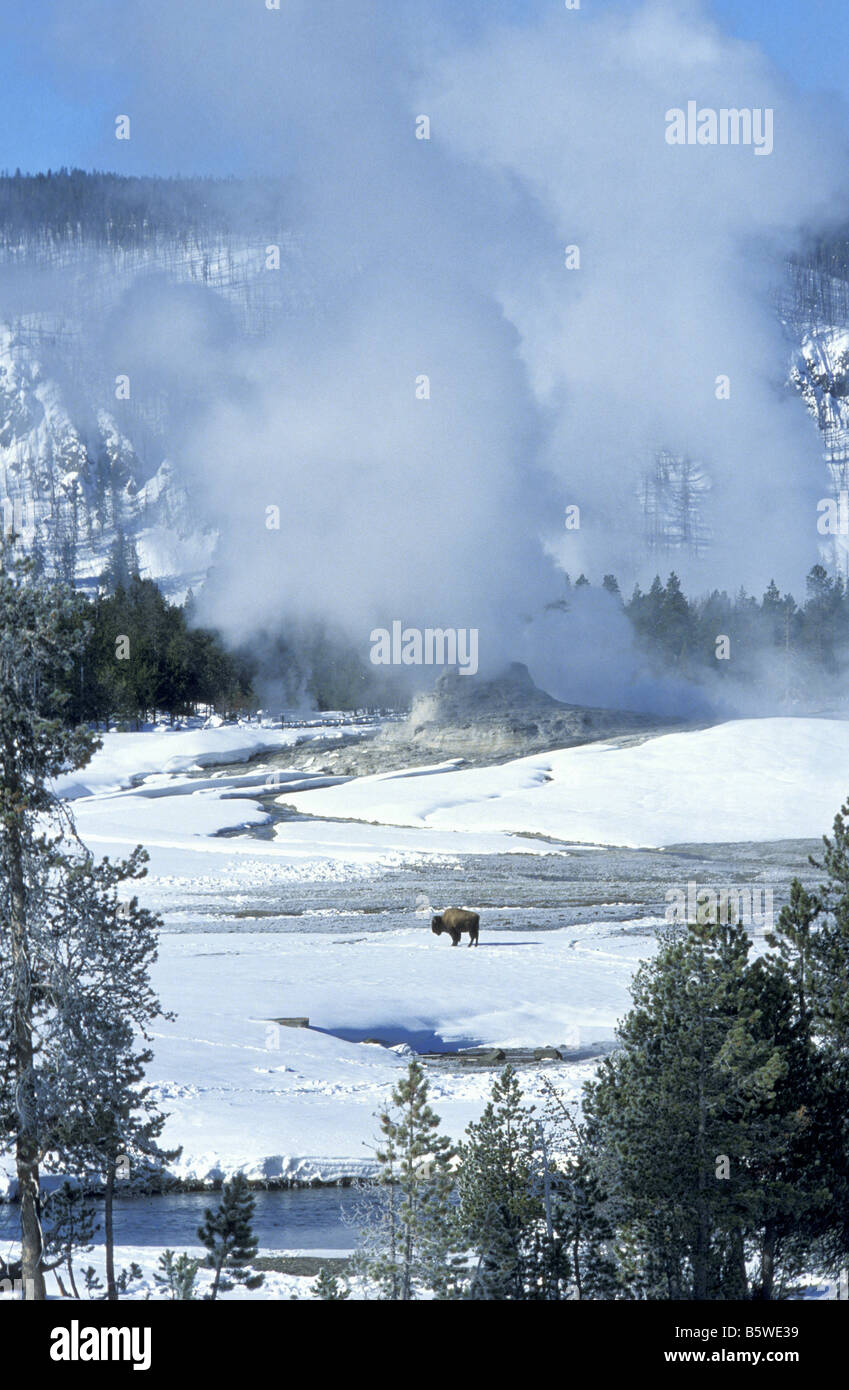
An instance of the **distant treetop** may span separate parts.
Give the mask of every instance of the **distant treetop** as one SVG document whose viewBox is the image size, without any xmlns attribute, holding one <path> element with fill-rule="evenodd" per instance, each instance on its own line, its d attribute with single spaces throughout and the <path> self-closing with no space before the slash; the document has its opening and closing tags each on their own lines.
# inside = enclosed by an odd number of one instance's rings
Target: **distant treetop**
<svg viewBox="0 0 849 1390">
<path fill-rule="evenodd" d="M 226 232 L 264 232 L 288 223 L 281 186 L 268 181 L 194 177 L 126 177 L 111 173 L 63 168 L 33 175 L 0 173 L 0 242 L 8 244 L 46 233 L 56 238 L 125 246 L 141 245 L 158 234 L 184 235 L 194 230 Z"/>
</svg>

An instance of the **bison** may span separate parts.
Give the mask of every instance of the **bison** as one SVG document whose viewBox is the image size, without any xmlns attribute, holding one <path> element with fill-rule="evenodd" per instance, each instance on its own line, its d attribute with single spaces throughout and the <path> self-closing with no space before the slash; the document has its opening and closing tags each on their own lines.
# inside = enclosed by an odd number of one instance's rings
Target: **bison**
<svg viewBox="0 0 849 1390">
<path fill-rule="evenodd" d="M 455 947 L 459 944 L 462 934 L 468 933 L 470 938 L 469 946 L 478 945 L 479 929 L 479 914 L 466 908 L 448 908 L 441 915 L 437 915 L 432 918 L 432 932 L 438 936 L 445 933 L 449 934 Z"/>
</svg>

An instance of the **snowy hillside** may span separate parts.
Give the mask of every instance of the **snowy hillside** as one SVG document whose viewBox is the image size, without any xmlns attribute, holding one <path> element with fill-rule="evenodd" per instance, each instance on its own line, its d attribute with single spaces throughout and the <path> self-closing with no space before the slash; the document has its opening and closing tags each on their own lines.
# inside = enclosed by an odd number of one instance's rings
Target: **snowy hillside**
<svg viewBox="0 0 849 1390">
<path fill-rule="evenodd" d="M 117 386 L 115 326 L 136 312 L 141 285 L 168 327 L 172 294 L 195 295 L 181 301 L 202 317 L 225 305 L 236 337 L 262 337 L 303 288 L 298 247 L 290 233 L 260 219 L 256 231 L 232 208 L 209 208 L 190 183 L 176 211 L 167 204 L 177 196 L 168 181 L 151 181 L 165 191 L 166 211 L 155 226 L 102 202 L 96 177 L 81 175 L 72 217 L 60 215 L 69 193 L 60 186 L 45 195 L 44 180 L 4 180 L 0 209 L 0 508 L 4 531 L 15 530 L 52 572 L 91 587 L 103 572 L 116 537 L 125 536 L 134 547 L 142 576 L 158 579 L 167 595 L 179 598 L 203 581 L 214 556 L 217 533 L 203 511 L 203 501 L 172 458 L 176 417 L 167 382 L 156 380 L 156 341 L 142 342 L 142 356 L 154 374 L 135 391 Z M 283 273 L 273 274 L 266 269 L 266 248 L 278 245 Z M 116 198 L 125 181 L 115 180 Z"/>
<path fill-rule="evenodd" d="M 823 490 L 823 496 L 837 496 L 849 486 L 849 327 L 823 327 L 806 332 L 791 370 L 791 380 L 802 395 L 817 423 L 823 438 L 824 454 L 830 480 Z M 839 533 L 833 540 L 834 553 L 829 554 L 826 547 L 826 559 L 836 563 L 840 572 L 849 573 L 849 537 Z"/>
<path fill-rule="evenodd" d="M 145 470 L 133 446 L 108 410 L 94 409 L 86 423 L 70 408 L 60 383 L 46 375 L 35 353 L 15 331 L 0 323 L 0 500 L 4 531 L 14 528 L 28 549 L 40 555 L 49 569 L 85 584 L 96 584 L 119 534 L 133 539 L 141 573 L 161 580 L 165 592 L 179 592 L 202 581 L 211 561 L 216 540 L 214 531 L 198 522 L 197 512 L 166 458 L 146 482 L 139 482 Z"/>
</svg>

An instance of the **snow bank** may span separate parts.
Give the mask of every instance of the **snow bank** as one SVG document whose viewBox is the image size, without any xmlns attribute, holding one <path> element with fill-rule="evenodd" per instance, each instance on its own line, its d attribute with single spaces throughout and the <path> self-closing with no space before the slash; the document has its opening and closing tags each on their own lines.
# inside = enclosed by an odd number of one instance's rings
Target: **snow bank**
<svg viewBox="0 0 849 1390">
<path fill-rule="evenodd" d="M 657 736 L 636 745 L 616 740 L 536 755 L 494 767 L 424 774 L 419 770 L 360 778 L 343 786 L 281 795 L 280 800 L 310 814 L 430 829 L 543 835 L 567 842 L 655 848 L 680 843 L 763 841 L 818 837 L 829 829 L 849 790 L 849 722 L 831 719 L 773 718 L 734 721 L 705 730 Z"/>
<path fill-rule="evenodd" d="M 314 729 L 292 728 L 273 729 L 261 724 L 246 722 L 194 729 L 159 729 L 152 731 L 127 733 L 111 732 L 101 736 L 103 745 L 85 769 L 56 779 L 54 786 L 57 795 L 69 799 L 128 788 L 136 780 L 154 774 L 185 772 L 194 767 L 243 762 L 263 753 L 277 751 L 314 739 L 362 733 L 356 726 L 342 728 L 318 726 Z"/>
</svg>

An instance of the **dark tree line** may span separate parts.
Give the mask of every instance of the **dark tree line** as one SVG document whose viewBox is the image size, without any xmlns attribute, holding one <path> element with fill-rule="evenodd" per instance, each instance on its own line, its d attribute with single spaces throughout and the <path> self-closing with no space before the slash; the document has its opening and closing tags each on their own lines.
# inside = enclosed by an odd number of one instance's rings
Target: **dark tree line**
<svg viewBox="0 0 849 1390">
<path fill-rule="evenodd" d="M 248 709 L 254 701 L 248 662 L 229 653 L 215 632 L 192 624 L 192 600 L 184 607 L 169 604 L 153 581 L 131 576 L 124 584 L 120 582 L 113 593 L 95 598 L 85 604 L 85 640 L 63 682 L 68 697 L 66 717 L 74 722 L 146 721 L 157 713 L 180 717 L 197 711 L 199 707 L 212 707 L 230 715 Z"/>
<path fill-rule="evenodd" d="M 179 239 L 232 231 L 259 232 L 287 224 L 284 197 L 277 184 L 259 179 L 242 180 L 206 177 L 129 177 L 107 172 L 63 168 L 30 175 L 19 171 L 0 174 L 0 240 L 12 243 L 27 240 L 59 242 L 81 240 L 91 243 L 128 248 L 145 244 L 158 233 Z"/>
<path fill-rule="evenodd" d="M 168 603 L 155 583 L 132 574 L 119 581 L 113 591 L 85 603 L 86 637 L 70 671 L 62 675 L 62 685 L 67 695 L 66 717 L 74 722 L 104 724 L 145 722 L 157 714 L 180 718 L 210 707 L 225 716 L 235 716 L 264 704 L 277 708 L 305 705 L 321 710 L 396 706 L 409 701 L 409 691 L 371 668 L 348 639 L 319 622 L 282 625 L 275 634 L 263 633 L 231 651 L 215 631 L 196 625 L 192 595 L 183 606 Z"/>
<path fill-rule="evenodd" d="M 630 598 L 624 599 L 615 576 L 604 576 L 603 586 L 621 605 L 650 668 L 658 674 L 702 680 L 707 672 L 732 682 L 753 685 L 767 681 L 789 700 L 834 689 L 849 666 L 849 585 L 840 575 L 832 577 L 819 563 L 808 573 L 805 599 L 799 603 L 790 592 L 782 594 L 772 580 L 760 600 L 741 588 L 734 595 L 719 589 L 698 597 L 687 597 L 675 572 L 671 572 L 665 584 L 657 575 L 646 592 L 636 585 Z M 582 574 L 573 586 L 567 575 L 567 595 L 553 606 L 565 608 L 589 581 Z M 730 639 L 729 659 L 718 659 L 717 639 L 722 636 Z"/>
</svg>

